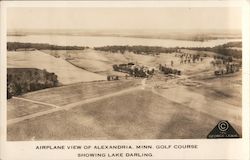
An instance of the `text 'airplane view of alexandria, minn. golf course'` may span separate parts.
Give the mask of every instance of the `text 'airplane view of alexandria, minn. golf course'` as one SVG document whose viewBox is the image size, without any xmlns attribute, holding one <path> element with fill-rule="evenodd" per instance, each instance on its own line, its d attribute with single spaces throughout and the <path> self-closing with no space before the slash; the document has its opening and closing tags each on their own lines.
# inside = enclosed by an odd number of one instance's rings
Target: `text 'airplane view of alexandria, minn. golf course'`
<svg viewBox="0 0 250 160">
<path fill-rule="evenodd" d="M 232 138 L 242 138 L 242 47 L 241 24 L 241 9 L 228 7 L 212 8 L 163 8 L 84 8 L 23 8 L 8 8 L 7 23 L 8 28 L 7 45 L 7 141 L 66 140 L 100 140 L 167 139 L 196 139 L 215 138 L 217 130 L 225 132 L 230 129 L 231 135 L 225 134 L 216 138 L 228 136 Z"/>
</svg>

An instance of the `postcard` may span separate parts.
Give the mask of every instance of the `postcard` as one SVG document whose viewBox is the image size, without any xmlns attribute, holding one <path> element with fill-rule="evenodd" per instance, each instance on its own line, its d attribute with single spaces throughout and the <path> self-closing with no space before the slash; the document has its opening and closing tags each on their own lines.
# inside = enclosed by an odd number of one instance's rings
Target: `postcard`
<svg viewBox="0 0 250 160">
<path fill-rule="evenodd" d="M 241 160 L 249 158 L 249 31 L 249 3 L 245 1 L 129 1 L 2 1 L 1 5 L 1 159 L 6 160 L 60 160 L 84 159 L 88 160 L 109 159 L 150 160 L 185 159 L 237 159 Z"/>
</svg>

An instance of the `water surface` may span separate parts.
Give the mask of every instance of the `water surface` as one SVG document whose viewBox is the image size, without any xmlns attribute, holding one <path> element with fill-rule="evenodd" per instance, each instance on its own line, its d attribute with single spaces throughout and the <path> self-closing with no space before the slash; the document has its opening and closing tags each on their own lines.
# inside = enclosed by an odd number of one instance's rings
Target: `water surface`
<svg viewBox="0 0 250 160">
<path fill-rule="evenodd" d="M 28 35 L 26 36 L 8 36 L 7 40 L 9 41 L 7 42 L 18 42 L 39 43 L 47 43 L 55 45 L 79 46 L 83 46 L 96 47 L 111 45 L 139 45 L 152 46 L 173 47 L 212 47 L 230 42 L 237 41 L 241 41 L 241 39 L 221 39 L 205 41 L 204 42 L 196 41 L 181 40 L 167 39 L 140 38 L 126 37 L 121 37 L 99 36 L 79 36 L 57 35 Z"/>
</svg>

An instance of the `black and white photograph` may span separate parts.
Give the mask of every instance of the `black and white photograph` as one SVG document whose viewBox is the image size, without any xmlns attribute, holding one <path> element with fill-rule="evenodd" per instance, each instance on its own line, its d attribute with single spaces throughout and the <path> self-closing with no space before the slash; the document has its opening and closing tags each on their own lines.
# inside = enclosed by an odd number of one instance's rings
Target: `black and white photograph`
<svg viewBox="0 0 250 160">
<path fill-rule="evenodd" d="M 7 105 L 7 141 L 41 141 L 64 140 L 146 140 L 179 139 L 242 138 L 242 17 L 242 7 L 114 7 L 7 7 L 6 21 L 7 29 L 7 76 L 6 91 Z"/>
</svg>

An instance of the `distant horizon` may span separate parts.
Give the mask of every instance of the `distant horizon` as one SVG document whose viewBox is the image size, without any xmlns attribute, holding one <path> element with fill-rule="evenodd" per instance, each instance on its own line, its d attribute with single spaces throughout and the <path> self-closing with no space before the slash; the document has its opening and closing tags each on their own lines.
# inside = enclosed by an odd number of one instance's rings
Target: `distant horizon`
<svg viewBox="0 0 250 160">
<path fill-rule="evenodd" d="M 160 31 L 164 30 L 173 31 L 189 31 L 193 30 L 200 31 L 209 31 L 237 30 L 241 30 L 241 8 L 233 7 L 182 7 L 184 8 L 172 7 L 167 8 L 156 7 L 140 8 L 142 7 L 130 8 L 76 8 L 43 8 L 26 7 L 22 8 L 8 8 L 7 13 L 7 27 L 8 31 L 15 30 L 47 30 L 45 29 L 54 30 L 92 30 L 96 31 L 109 30 L 130 30 L 143 31 L 149 30 Z"/>
<path fill-rule="evenodd" d="M 27 29 L 21 28 L 23 29 L 11 29 L 7 30 L 7 35 L 16 34 L 73 34 L 75 35 L 80 34 L 78 35 L 85 34 L 91 34 L 106 35 L 104 34 L 110 35 L 114 34 L 115 35 L 150 35 L 154 34 L 171 35 L 176 35 L 180 34 L 191 35 L 210 34 L 223 35 L 221 34 L 230 35 L 240 35 L 240 37 L 242 33 L 241 29 L 222 29 L 218 30 L 206 29 L 185 29 L 181 30 L 169 29 L 147 29 L 143 30 L 133 29 L 86 29 L 53 29 L 49 28 L 43 29 Z"/>
</svg>

